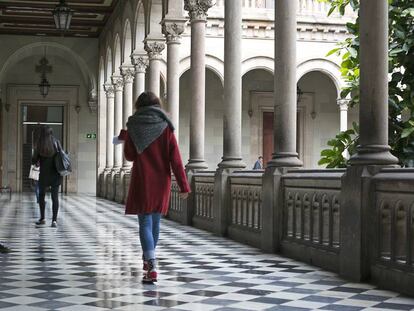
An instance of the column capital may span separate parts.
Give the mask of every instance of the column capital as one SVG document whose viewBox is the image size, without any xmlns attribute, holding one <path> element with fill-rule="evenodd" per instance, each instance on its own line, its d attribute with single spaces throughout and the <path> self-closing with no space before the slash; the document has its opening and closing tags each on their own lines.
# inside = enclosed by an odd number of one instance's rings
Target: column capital
<svg viewBox="0 0 414 311">
<path fill-rule="evenodd" d="M 109 98 L 113 98 L 114 96 L 114 88 L 113 84 L 107 83 L 103 85 L 105 93 L 106 93 L 106 97 Z"/>
<path fill-rule="evenodd" d="M 128 66 L 121 66 L 120 68 L 123 79 L 124 84 L 131 83 L 133 82 L 135 75 L 135 71 L 133 66 L 126 65 Z"/>
<path fill-rule="evenodd" d="M 145 73 L 148 66 L 148 56 L 143 54 L 132 54 L 131 57 L 132 64 L 136 67 L 135 68 L 136 73 Z"/>
<path fill-rule="evenodd" d="M 122 76 L 115 76 L 115 75 L 111 77 L 112 83 L 114 87 L 115 91 L 122 91 L 123 89 L 124 84 L 124 80 L 123 80 Z"/>
<path fill-rule="evenodd" d="M 184 32 L 184 28 L 186 21 L 185 19 L 177 19 L 175 20 L 163 20 L 162 25 L 162 31 L 166 38 L 166 40 L 167 44 L 172 43 L 180 43 L 181 38 L 181 34 Z"/>
<path fill-rule="evenodd" d="M 189 11 L 190 20 L 193 21 L 206 21 L 207 17 L 207 12 L 213 5 L 213 4 L 212 0 L 184 0 L 184 9 L 188 11 Z"/>
<path fill-rule="evenodd" d="M 351 99 L 345 99 L 339 98 L 338 100 L 337 98 L 337 103 L 340 109 L 340 111 L 347 111 L 349 106 L 350 100 Z"/>
<path fill-rule="evenodd" d="M 162 51 L 165 49 L 165 44 L 161 41 L 145 40 L 145 43 L 144 48 L 147 53 L 150 60 L 155 59 L 160 59 Z"/>
</svg>

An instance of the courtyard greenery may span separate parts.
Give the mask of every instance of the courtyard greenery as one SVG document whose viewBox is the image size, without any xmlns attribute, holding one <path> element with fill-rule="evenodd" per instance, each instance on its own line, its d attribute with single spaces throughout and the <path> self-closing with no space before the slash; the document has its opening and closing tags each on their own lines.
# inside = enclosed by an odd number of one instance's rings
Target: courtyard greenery
<svg viewBox="0 0 414 311">
<path fill-rule="evenodd" d="M 402 166 L 414 166 L 414 6 L 412 0 L 389 0 L 389 97 L 388 101 L 389 107 L 389 144 L 394 155 L 398 157 Z M 348 85 L 341 92 L 341 98 L 350 98 L 350 106 L 359 105 L 359 83 L 360 79 L 359 50 L 360 35 L 359 30 L 359 17 L 353 22 L 347 22 L 346 27 L 351 36 L 328 53 L 327 56 L 334 54 L 342 57 L 341 68 L 341 75 Z M 327 143 L 330 148 L 322 151 L 319 163 L 330 168 L 347 167 L 347 159 L 343 155 L 346 150 L 351 157 L 355 152 L 359 139 L 358 125 L 354 124 L 352 129 L 339 133 Z M 348 8 L 358 13 L 359 8 L 359 0 L 318 0 L 330 4 L 329 16 L 336 11 L 343 16 Z"/>
</svg>

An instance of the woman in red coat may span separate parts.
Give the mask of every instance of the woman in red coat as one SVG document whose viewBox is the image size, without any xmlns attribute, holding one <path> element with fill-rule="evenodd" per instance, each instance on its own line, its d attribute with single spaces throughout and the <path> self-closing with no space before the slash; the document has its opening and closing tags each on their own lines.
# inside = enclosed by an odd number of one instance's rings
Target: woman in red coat
<svg viewBox="0 0 414 311">
<path fill-rule="evenodd" d="M 171 122 L 161 107 L 159 98 L 153 92 L 144 92 L 138 98 L 136 105 L 136 113 L 129 118 L 127 124 L 127 132 L 123 131 L 119 138 L 125 141 L 124 150 L 125 158 L 133 163 L 131 178 L 126 206 L 126 214 L 138 215 L 140 241 L 143 252 L 144 268 L 145 272 L 143 282 L 157 282 L 157 275 L 155 263 L 155 250 L 159 235 L 159 228 L 161 215 L 165 215 L 168 211 L 171 185 L 171 168 L 175 176 L 181 192 L 181 198 L 186 199 L 190 190 L 174 133 L 174 128 Z"/>
</svg>

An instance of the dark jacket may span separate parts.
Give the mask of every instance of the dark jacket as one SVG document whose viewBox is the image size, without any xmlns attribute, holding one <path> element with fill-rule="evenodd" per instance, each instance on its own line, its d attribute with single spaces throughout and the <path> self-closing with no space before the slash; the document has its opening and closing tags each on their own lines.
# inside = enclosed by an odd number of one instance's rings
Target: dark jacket
<svg viewBox="0 0 414 311">
<path fill-rule="evenodd" d="M 55 163 L 55 159 L 56 151 L 53 156 L 49 157 L 40 156 L 36 148 L 33 154 L 32 160 L 32 164 L 36 165 L 40 165 L 39 181 L 39 185 L 44 187 L 53 186 L 59 186 L 62 182 L 62 178 L 56 169 Z M 61 144 L 58 140 L 54 139 L 54 143 L 55 149 L 57 144 Z"/>
</svg>

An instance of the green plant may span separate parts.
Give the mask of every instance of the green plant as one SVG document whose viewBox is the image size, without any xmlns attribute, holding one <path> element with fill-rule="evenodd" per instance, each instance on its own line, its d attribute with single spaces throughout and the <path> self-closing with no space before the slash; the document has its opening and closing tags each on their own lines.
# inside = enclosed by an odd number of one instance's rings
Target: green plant
<svg viewBox="0 0 414 311">
<path fill-rule="evenodd" d="M 389 144 L 392 149 L 392 153 L 399 158 L 401 166 L 414 166 L 414 8 L 411 0 L 389 0 L 389 70 L 390 74 L 389 89 Z M 341 66 L 341 74 L 348 85 L 341 92 L 341 98 L 351 97 L 350 104 L 352 106 L 359 104 L 359 75 L 360 71 L 359 64 L 359 16 L 354 23 L 347 23 L 346 27 L 351 36 L 326 55 L 336 54 L 342 57 Z M 330 3 L 331 7 L 328 16 L 337 10 L 341 15 L 345 15 L 345 10 L 349 6 L 357 13 L 359 9 L 359 0 L 318 0 Z M 331 157 L 329 162 L 325 155 L 334 148 L 322 150 L 321 154 L 322 158 L 318 164 L 327 164 L 327 167 L 346 167 L 346 158 L 339 162 L 338 157 Z M 350 149 L 355 150 L 358 137 L 357 135 L 351 145 L 347 146 L 350 155 Z M 333 140 L 337 140 L 341 137 L 340 133 L 327 145 L 334 146 Z"/>
</svg>

